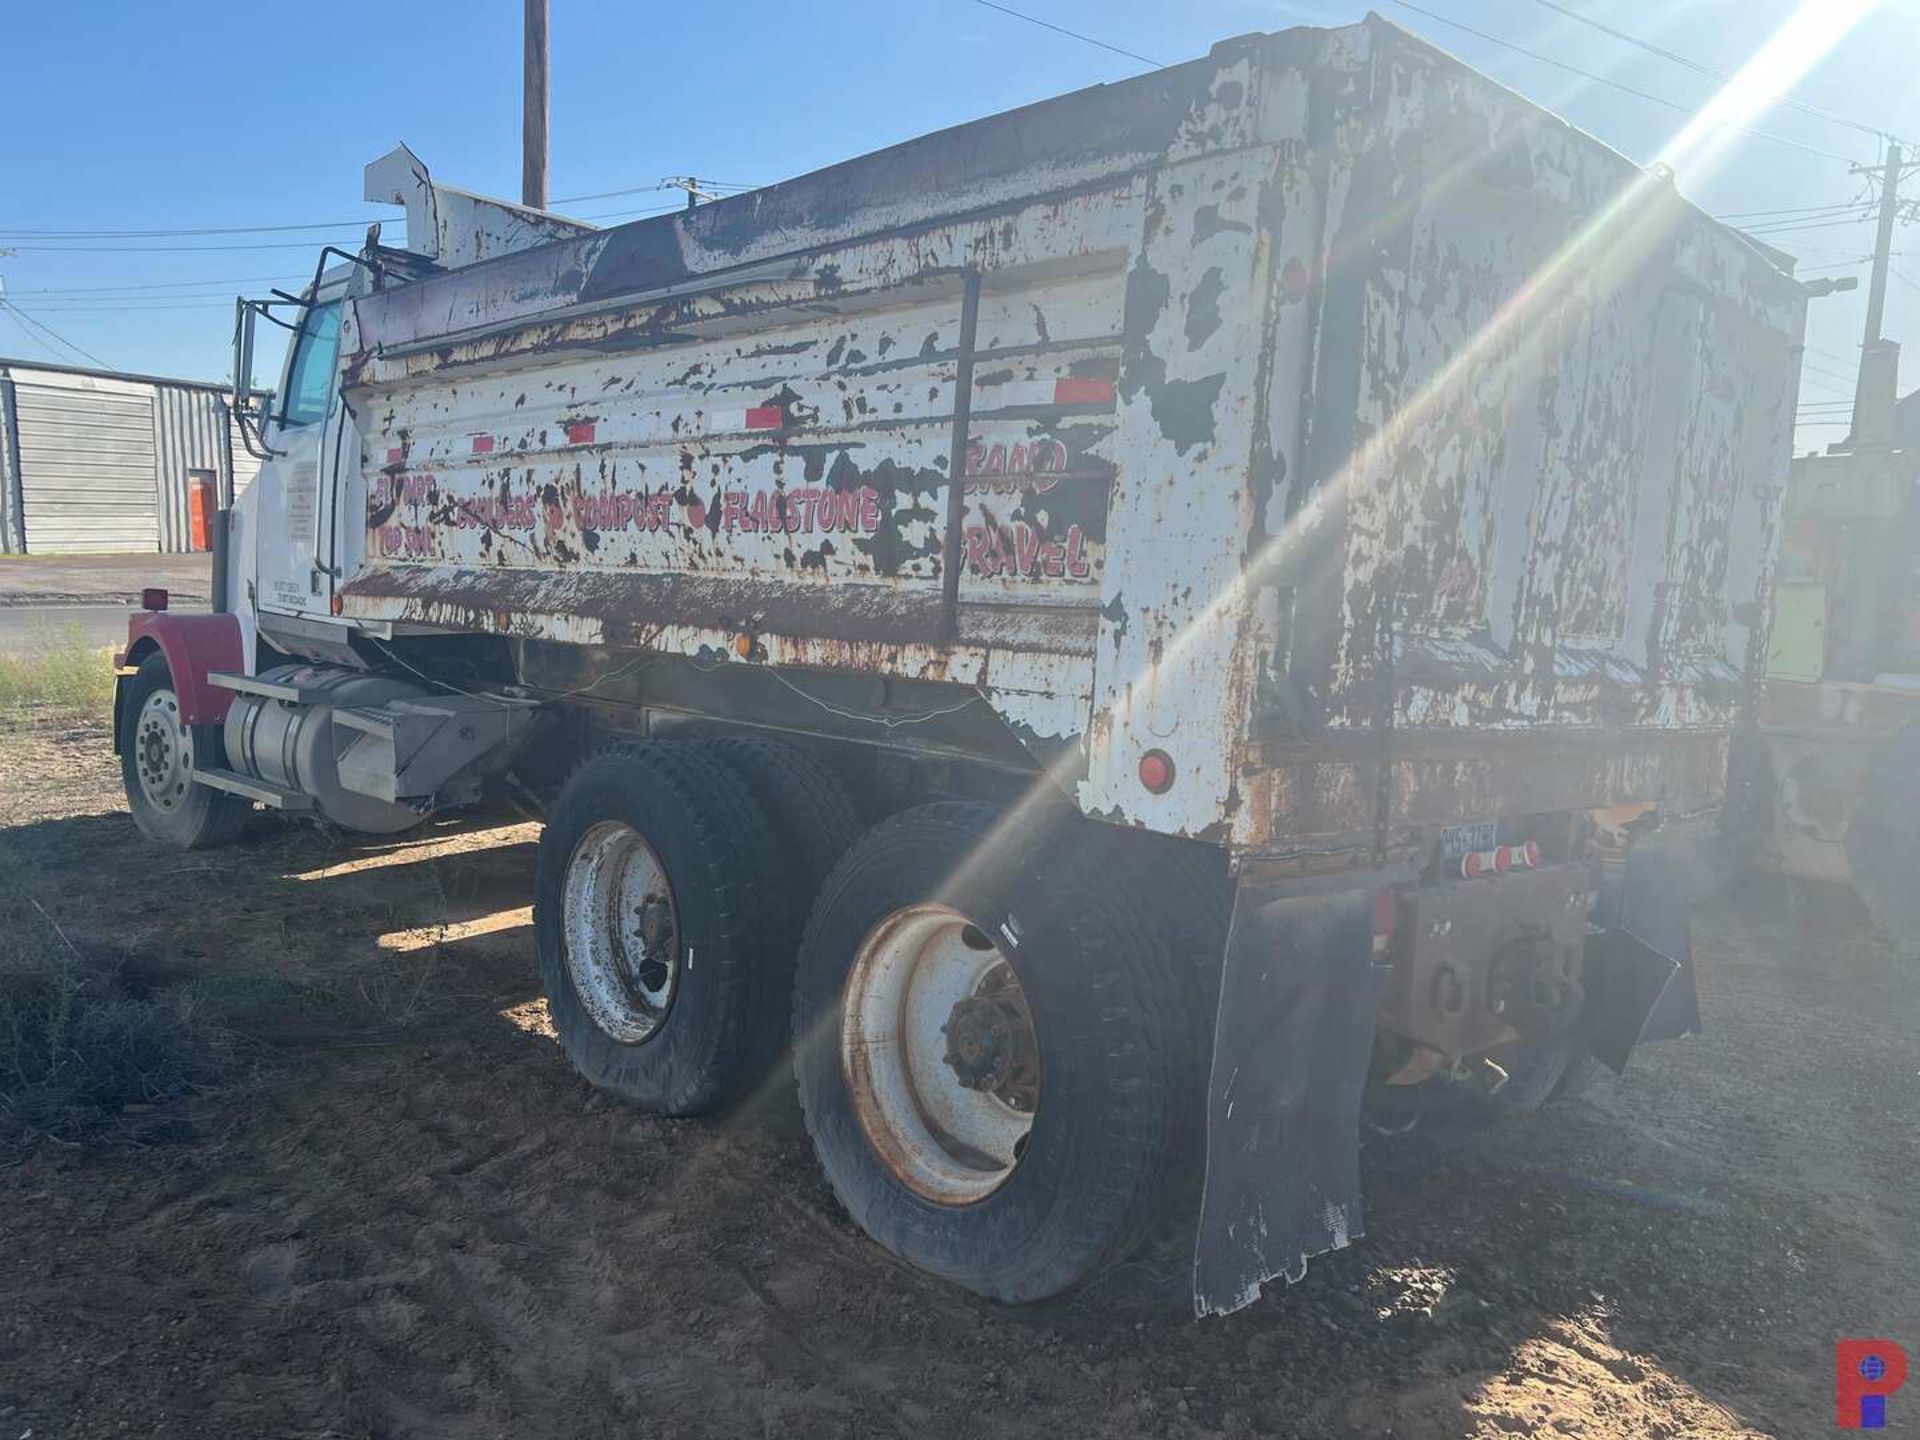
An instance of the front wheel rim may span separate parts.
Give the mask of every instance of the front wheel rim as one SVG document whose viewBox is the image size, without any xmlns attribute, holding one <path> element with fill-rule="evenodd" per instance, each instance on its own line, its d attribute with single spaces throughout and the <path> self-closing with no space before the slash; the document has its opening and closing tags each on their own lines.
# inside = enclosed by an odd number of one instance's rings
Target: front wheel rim
<svg viewBox="0 0 1920 1440">
<path fill-rule="evenodd" d="M 946 905 L 922 902 L 895 911 L 869 932 L 855 956 L 843 1006 L 840 1045 L 843 1070 L 858 1118 L 871 1146 L 896 1177 L 921 1196 L 941 1205 L 958 1206 L 980 1202 L 1008 1182 L 1024 1155 L 1040 1101 L 1040 1056 L 1030 1009 L 1017 976 L 1001 951 L 980 928 Z"/>
<path fill-rule="evenodd" d="M 573 848 L 566 870 L 562 901 L 562 926 L 566 960 L 575 993 L 597 1027 L 619 1043 L 636 1044 L 650 1039 L 664 1023 L 677 991 L 682 964 L 682 948 L 672 887 L 660 858 L 636 829 L 620 821 L 605 821 L 592 826 Z"/>
<path fill-rule="evenodd" d="M 191 736 L 181 719 L 177 695 L 169 688 L 162 687 L 147 695 L 136 718 L 133 745 L 134 768 L 143 799 L 154 809 L 170 813 L 185 801 L 192 782 L 193 766 Z"/>
</svg>

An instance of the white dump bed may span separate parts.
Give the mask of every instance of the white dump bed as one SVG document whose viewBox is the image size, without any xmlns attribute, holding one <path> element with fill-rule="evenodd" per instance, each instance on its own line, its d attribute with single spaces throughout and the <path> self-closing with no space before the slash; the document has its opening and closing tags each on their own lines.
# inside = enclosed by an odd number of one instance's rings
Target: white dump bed
<svg viewBox="0 0 1920 1440">
<path fill-rule="evenodd" d="M 339 491 L 337 606 L 348 617 L 775 665 L 940 681 L 988 706 L 1090 813 L 1260 849 L 1457 820 L 1640 800 L 1710 804 L 1742 705 L 1790 439 L 1803 299 L 1771 258 L 1599 144 L 1383 21 L 1244 38 L 1192 63 L 940 133 L 757 193 L 532 248 L 356 297 L 346 321 L 346 394 L 361 453 Z M 1137 777 L 1146 750 L 1170 756 L 1179 783 L 1155 795 Z"/>
</svg>

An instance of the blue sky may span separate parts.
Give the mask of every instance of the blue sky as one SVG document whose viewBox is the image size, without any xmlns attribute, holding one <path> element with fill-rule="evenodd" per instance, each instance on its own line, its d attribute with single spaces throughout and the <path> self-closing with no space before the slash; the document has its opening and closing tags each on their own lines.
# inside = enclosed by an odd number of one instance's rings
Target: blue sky
<svg viewBox="0 0 1920 1440">
<path fill-rule="evenodd" d="M 323 7 L 217 6 L 197 0 L 75 0 L 70 5 L 13 5 L 6 20 L 7 82 L 0 86 L 0 248 L 7 297 L 31 318 L 115 367 L 217 379 L 227 373 L 231 296 L 308 273 L 321 242 L 354 243 L 366 219 L 396 213 L 361 202 L 361 166 L 403 139 L 448 183 L 513 197 L 519 184 L 519 0 L 443 5 L 333 0 Z M 624 4 L 552 0 L 552 195 L 565 197 L 651 184 L 667 174 L 693 173 L 741 184 L 767 183 L 933 129 L 1143 69 L 1140 63 L 964 0 Z M 1152 6 L 1096 0 L 1008 0 L 1015 8 L 1170 64 L 1235 33 L 1355 20 L 1365 7 L 1342 0 L 1193 0 Z M 1380 10 L 1643 162 L 1686 122 L 1683 114 L 1506 49 L 1386 0 Z M 1886 0 L 1794 87 L 1801 102 L 1920 138 L 1920 0 Z M 1580 25 L 1536 0 L 1419 0 L 1423 9 L 1683 106 L 1704 103 L 1715 82 Z M 1758 137 L 1739 137 L 1707 172 L 1681 174 L 1682 190 L 1717 214 L 1845 204 L 1863 189 L 1842 160 Z M 1735 70 L 1797 6 L 1789 0 L 1561 0 L 1714 69 Z M 1813 302 L 1804 401 L 1813 405 L 1850 396 L 1873 226 L 1817 217 L 1812 228 L 1769 236 L 1819 274 L 1860 274 L 1863 290 Z M 1753 124 L 1796 144 L 1870 163 L 1876 140 L 1823 119 L 1776 107 Z M 1920 347 L 1920 225 L 1897 234 L 1886 331 Z M 23 232 L 159 230 L 345 222 L 339 229 L 193 236 L 43 236 Z M 0 313 L 0 356 L 76 358 Z M 670 196 L 648 192 L 561 208 L 592 217 L 667 204 Z M 1803 429 L 1802 447 L 1843 431 Z"/>
</svg>

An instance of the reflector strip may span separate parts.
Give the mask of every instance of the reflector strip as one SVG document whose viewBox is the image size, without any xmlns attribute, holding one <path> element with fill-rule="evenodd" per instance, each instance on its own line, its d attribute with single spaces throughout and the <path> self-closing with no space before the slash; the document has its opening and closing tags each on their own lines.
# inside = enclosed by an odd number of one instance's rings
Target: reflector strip
<svg viewBox="0 0 1920 1440">
<path fill-rule="evenodd" d="M 492 452 L 495 446 L 494 436 L 488 435 L 475 435 L 471 437 L 471 452 L 475 454 L 484 454 Z"/>
<path fill-rule="evenodd" d="M 1054 404 L 1065 405 L 1110 404 L 1114 401 L 1116 390 L 1115 384 L 1112 380 L 1093 378 L 1063 378 L 1055 382 L 1053 400 Z"/>
<path fill-rule="evenodd" d="M 975 404 L 975 409 L 988 410 L 1019 408 L 1051 408 L 1075 406 L 1111 405 L 1115 397 L 1115 383 L 1107 379 L 1067 377 L 1051 381 L 1020 382 L 981 386 Z"/>
<path fill-rule="evenodd" d="M 1536 842 L 1530 841 L 1520 846 L 1503 845 L 1489 850 L 1470 853 L 1462 857 L 1459 870 L 1463 878 L 1471 879 L 1488 874 L 1500 874 L 1516 868 L 1525 869 L 1536 868 L 1541 862 L 1540 850 Z"/>
<path fill-rule="evenodd" d="M 568 444 L 576 445 L 593 443 L 596 435 L 596 423 L 590 422 L 569 422 L 564 426 Z"/>
</svg>

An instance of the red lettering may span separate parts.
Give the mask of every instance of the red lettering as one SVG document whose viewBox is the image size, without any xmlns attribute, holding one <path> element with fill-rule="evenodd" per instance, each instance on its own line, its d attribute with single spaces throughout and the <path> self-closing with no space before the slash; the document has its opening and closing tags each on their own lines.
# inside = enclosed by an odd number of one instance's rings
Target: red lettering
<svg viewBox="0 0 1920 1440">
<path fill-rule="evenodd" d="M 1018 573 L 1023 579 L 1035 573 L 1040 543 L 1039 533 L 1025 523 L 1016 525 L 1014 538 L 1018 563 Z"/>
<path fill-rule="evenodd" d="M 875 533 L 879 528 L 878 493 L 873 487 L 863 487 L 859 494 L 859 518 L 860 528 L 867 533 Z"/>
<path fill-rule="evenodd" d="M 969 572 L 989 576 L 996 573 L 988 529 L 980 526 L 968 526 L 965 532 L 967 552 L 966 568 Z"/>
<path fill-rule="evenodd" d="M 1084 537 L 1082 529 L 1078 524 L 1069 526 L 1066 547 L 1065 569 L 1068 576 L 1075 579 L 1086 579 L 1090 573 L 1090 564 L 1084 557 L 1082 551 Z"/>
<path fill-rule="evenodd" d="M 745 510 L 746 500 L 745 493 L 740 491 L 728 491 L 723 495 L 722 528 L 730 532 L 737 528 L 746 528 L 746 519 Z"/>
</svg>

